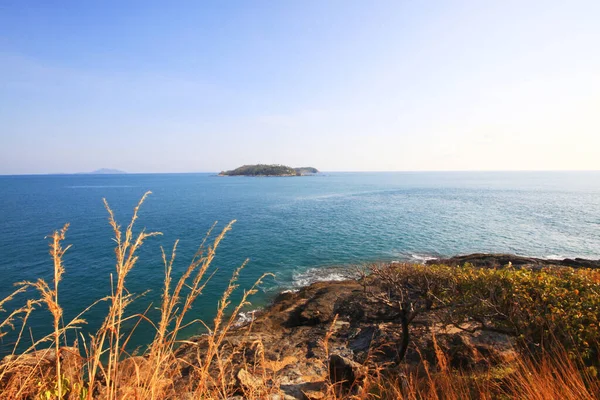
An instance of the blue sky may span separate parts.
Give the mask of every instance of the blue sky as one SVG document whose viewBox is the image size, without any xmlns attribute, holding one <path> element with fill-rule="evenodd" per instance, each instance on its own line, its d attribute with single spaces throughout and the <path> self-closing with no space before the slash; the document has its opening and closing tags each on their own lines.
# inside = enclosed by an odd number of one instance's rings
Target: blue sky
<svg viewBox="0 0 600 400">
<path fill-rule="evenodd" d="M 0 1 L 0 174 L 79 172 L 106 167 L 135 172 L 173 172 L 218 171 L 249 163 L 281 163 L 295 166 L 310 165 L 328 171 L 463 170 L 600 170 L 600 1 L 217 1 L 163 2 L 141 1 Z"/>
</svg>

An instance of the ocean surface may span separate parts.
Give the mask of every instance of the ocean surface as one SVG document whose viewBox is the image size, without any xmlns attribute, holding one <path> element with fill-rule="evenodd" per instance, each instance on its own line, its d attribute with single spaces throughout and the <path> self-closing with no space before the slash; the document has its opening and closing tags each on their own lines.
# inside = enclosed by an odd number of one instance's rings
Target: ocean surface
<svg viewBox="0 0 600 400">
<path fill-rule="evenodd" d="M 52 280 L 52 264 L 48 252 L 48 234 L 70 222 L 66 243 L 72 245 L 65 257 L 66 274 L 60 285 L 60 300 L 67 320 L 110 292 L 110 276 L 114 271 L 114 244 L 102 198 L 106 198 L 122 225 L 126 226 L 136 203 L 147 190 L 153 192 L 141 209 L 136 228 L 163 232 L 162 236 L 148 239 L 140 253 L 140 260 L 125 283 L 131 293 L 145 294 L 130 307 L 129 313 L 143 312 L 151 304 L 158 306 L 164 273 L 160 252 L 161 245 L 168 253 L 176 239 L 180 239 L 175 266 L 176 275 L 185 269 L 208 229 L 218 220 L 217 230 L 233 219 L 238 221 L 219 248 L 213 265 L 218 270 L 189 316 L 211 322 L 218 299 L 233 272 L 246 258 L 250 260 L 239 281 L 241 288 L 248 287 L 264 272 L 273 272 L 277 277 L 267 279 L 249 309 L 263 306 L 275 293 L 321 279 L 344 277 L 342 266 L 380 260 L 410 260 L 419 262 L 431 257 L 480 252 L 506 252 L 548 258 L 579 257 L 600 259 L 600 172 L 513 172 L 445 173 L 325 173 L 314 176 L 283 178 L 219 177 L 213 174 L 171 174 L 0 176 L 0 299 L 12 291 L 14 282 L 42 278 Z M 46 310 L 32 314 L 29 324 L 37 338 L 48 331 L 51 319 Z M 89 323 L 82 328 L 82 333 L 98 328 L 107 309 L 101 304 L 91 309 L 84 317 Z M 133 346 L 142 345 L 152 337 L 152 326 L 142 323 L 131 342 Z M 15 339 L 12 333 L 0 345 L 0 352 L 5 353 Z M 4 307 L 18 306 L 23 299 L 19 297 Z M 189 335 L 202 331 L 196 326 L 189 329 Z M 151 317 L 157 312 L 151 307 L 148 312 Z"/>
</svg>

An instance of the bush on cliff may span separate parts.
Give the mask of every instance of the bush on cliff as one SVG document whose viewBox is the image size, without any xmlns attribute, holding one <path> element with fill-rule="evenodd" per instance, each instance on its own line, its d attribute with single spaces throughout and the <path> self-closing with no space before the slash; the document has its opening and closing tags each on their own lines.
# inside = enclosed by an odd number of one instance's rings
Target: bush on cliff
<svg viewBox="0 0 600 400">
<path fill-rule="evenodd" d="M 530 350 L 559 343 L 574 358 L 581 358 L 589 365 L 599 365 L 600 348 L 600 271 L 589 269 L 575 269 L 566 267 L 524 268 L 514 268 L 510 265 L 504 268 L 480 268 L 467 264 L 463 266 L 394 264 L 374 267 L 376 279 L 387 281 L 391 290 L 408 292 L 403 296 L 412 298 L 412 309 L 419 309 L 416 303 L 421 302 L 420 307 L 446 309 L 446 322 L 459 326 L 471 322 L 469 329 L 495 330 L 515 336 Z"/>
</svg>

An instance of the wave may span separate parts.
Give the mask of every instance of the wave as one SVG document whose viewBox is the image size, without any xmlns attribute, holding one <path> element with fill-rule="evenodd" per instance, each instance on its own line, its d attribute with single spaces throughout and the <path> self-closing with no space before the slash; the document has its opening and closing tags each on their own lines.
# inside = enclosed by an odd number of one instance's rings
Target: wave
<svg viewBox="0 0 600 400">
<path fill-rule="evenodd" d="M 255 313 L 256 313 L 262 310 L 260 309 L 249 310 L 251 311 L 240 312 L 238 313 L 238 317 L 235 323 L 234 324 L 235 327 L 241 327 L 246 325 L 252 322 L 255 318 Z"/>
<path fill-rule="evenodd" d="M 343 281 L 357 277 L 357 273 L 353 271 L 350 267 L 336 266 L 332 267 L 310 268 L 301 272 L 294 274 L 292 280 L 292 287 L 297 288 L 304 287 L 316 282 L 331 281 Z"/>
<path fill-rule="evenodd" d="M 434 256 L 430 255 L 418 254 L 411 254 L 410 257 L 410 261 L 413 261 L 420 264 L 424 264 L 428 261 L 435 260 L 439 258 L 439 257 Z"/>
<path fill-rule="evenodd" d="M 325 200 L 335 198 L 345 198 L 366 196 L 382 194 L 391 194 L 402 193 L 406 191 L 403 189 L 383 189 L 379 190 L 356 191 L 344 193 L 333 193 L 317 195 L 309 196 L 300 196 L 296 197 L 296 200 L 304 201 L 321 200 Z"/>
<path fill-rule="evenodd" d="M 561 261 L 569 257 L 562 255 L 552 254 L 550 255 L 549 255 L 541 257 L 540 258 L 548 260 L 557 260 Z"/>
</svg>

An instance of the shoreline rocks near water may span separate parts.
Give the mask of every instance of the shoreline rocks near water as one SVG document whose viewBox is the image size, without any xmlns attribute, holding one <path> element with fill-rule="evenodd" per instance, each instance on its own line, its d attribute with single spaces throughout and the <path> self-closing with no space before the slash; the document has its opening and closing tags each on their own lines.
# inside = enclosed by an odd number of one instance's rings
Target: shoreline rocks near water
<svg viewBox="0 0 600 400">
<path fill-rule="evenodd" d="M 448 258 L 439 258 L 426 261 L 425 265 L 444 264 L 454 266 L 468 263 L 478 267 L 500 267 L 508 265 L 510 263 L 514 266 L 520 267 L 523 266 L 535 266 L 539 267 L 550 266 L 560 266 L 576 268 L 600 268 L 600 260 L 594 260 L 579 258 L 570 259 L 568 258 L 555 260 L 521 256 L 510 254 L 476 253 L 456 256 Z"/>
<path fill-rule="evenodd" d="M 268 307 L 253 314 L 251 331 L 240 325 L 227 334 L 227 340 L 232 350 L 246 343 L 261 343 L 267 365 L 278 377 L 278 383 L 289 399 L 320 398 L 327 383 L 344 381 L 351 386 L 364 375 L 363 368 L 375 366 L 397 367 L 401 363 L 408 368 L 421 368 L 424 360 L 431 365 L 437 364 L 436 348 L 444 350 L 450 366 L 469 371 L 483 370 L 491 365 L 516 359 L 515 337 L 499 331 L 475 329 L 467 324 L 460 327 L 442 322 L 444 310 L 433 309 L 418 314 L 410 323 L 410 343 L 406 349 L 400 349 L 403 337 L 402 319 L 397 309 L 387 306 L 377 299 L 387 289 L 374 279 L 367 290 L 360 278 L 341 281 L 327 281 L 315 282 L 296 291 L 285 291 L 276 296 Z M 595 268 L 600 267 L 600 261 L 580 259 L 548 260 L 504 254 L 472 254 L 445 259 L 431 260 L 426 263 L 457 265 L 467 263 L 483 267 L 505 266 L 510 262 L 515 266 L 547 266 L 551 265 Z M 205 349 L 206 338 L 200 337 L 193 342 L 178 349 L 178 356 L 191 362 Z M 240 367 L 252 359 L 257 349 L 248 348 L 238 360 Z M 245 386 L 252 380 L 243 368 L 237 372 L 238 385 Z M 403 351 L 402 360 L 398 359 L 399 351 Z M 328 337 L 327 347 L 322 342 Z"/>
<path fill-rule="evenodd" d="M 410 322 L 410 344 L 402 350 L 404 327 L 400 310 L 385 304 L 380 300 L 386 289 L 385 285 L 373 278 L 367 288 L 361 279 L 350 279 L 342 281 L 326 281 L 316 282 L 292 292 L 283 292 L 276 296 L 268 307 L 254 313 L 250 331 L 247 325 L 234 328 L 227 335 L 227 346 L 239 370 L 235 373 L 239 386 L 250 385 L 253 380 L 245 369 L 259 350 L 269 369 L 278 376 L 278 384 L 291 400 L 311 398 L 307 393 L 322 393 L 328 382 L 346 381 L 351 386 L 364 375 L 363 368 L 376 366 L 392 368 L 402 365 L 408 368 L 419 368 L 425 360 L 431 365 L 437 364 L 436 346 L 445 352 L 450 366 L 462 369 L 475 371 L 516 357 L 514 336 L 497 331 L 475 329 L 467 324 L 460 327 L 442 322 L 444 310 L 433 309 L 418 313 Z M 515 265 L 547 264 L 551 261 L 504 255 L 475 254 L 428 262 L 432 264 L 442 262 L 456 265 L 465 262 L 485 266 L 502 265 L 511 262 Z M 207 347 L 207 337 L 198 337 L 177 349 L 177 357 L 192 363 Z M 246 345 L 252 343 L 262 343 L 260 350 Z M 577 260 L 578 264 L 586 264 L 584 260 Z M 245 351 L 233 351 L 245 346 Z M 323 344 L 328 337 L 327 347 Z"/>
<path fill-rule="evenodd" d="M 438 365 L 441 350 L 449 367 L 476 374 L 518 359 L 516 336 L 497 329 L 483 329 L 474 321 L 466 320 L 458 324 L 448 322 L 448 308 L 427 306 L 417 288 L 408 288 L 405 298 L 391 303 L 388 282 L 374 270 L 374 274 L 348 280 L 315 282 L 296 291 L 288 291 L 278 294 L 268 307 L 253 313 L 248 324 L 236 325 L 227 332 L 219 356 L 232 360 L 232 375 L 241 394 L 266 384 L 260 374 L 254 373 L 255 367 L 266 370 L 273 380 L 267 385 L 277 385 L 285 395 L 283 399 L 323 399 L 329 383 L 333 383 L 347 391 L 358 390 L 369 369 L 402 374 L 421 370 L 424 365 Z M 496 267 L 511 263 L 515 266 L 562 266 L 599 268 L 600 261 L 580 259 L 548 260 L 503 254 L 472 254 L 445 259 L 431 260 L 426 264 L 460 265 L 467 263 L 480 267 Z M 178 378 L 173 382 L 175 392 L 182 392 L 192 384 L 194 378 L 188 371 L 210 348 L 208 336 L 197 336 L 183 342 L 174 354 L 182 367 Z M 403 302 L 421 301 L 421 311 L 412 315 L 409 322 L 406 309 L 397 305 Z M 142 356 L 124 360 L 124 366 L 138 361 L 145 362 Z M 55 354 L 46 352 L 41 356 L 45 359 Z"/>
</svg>

